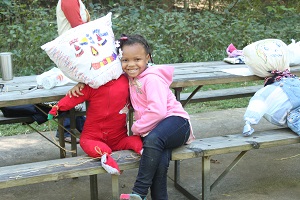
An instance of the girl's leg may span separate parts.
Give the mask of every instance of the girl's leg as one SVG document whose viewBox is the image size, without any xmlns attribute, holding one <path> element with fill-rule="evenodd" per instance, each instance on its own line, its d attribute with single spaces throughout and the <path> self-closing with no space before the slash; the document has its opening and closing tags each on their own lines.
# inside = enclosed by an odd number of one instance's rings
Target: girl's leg
<svg viewBox="0 0 300 200">
<path fill-rule="evenodd" d="M 167 186 L 167 176 L 169 164 L 171 157 L 171 155 L 172 149 L 165 149 L 163 152 L 161 159 L 161 162 L 160 162 L 153 179 L 153 182 L 150 188 L 151 192 L 151 197 L 153 200 L 157 200 L 161 199 L 164 200 L 168 199 Z"/>
<path fill-rule="evenodd" d="M 181 117 L 176 116 L 172 116 L 167 118 L 162 121 L 144 138 L 143 143 L 143 153 L 141 157 L 139 169 L 136 181 L 134 185 L 133 192 L 142 196 L 143 197 L 147 195 L 148 189 L 152 186 L 153 182 L 158 182 L 164 180 L 159 184 L 164 184 L 163 188 L 158 190 L 163 194 L 166 187 L 166 175 L 170 159 L 170 155 L 164 150 L 168 149 L 172 149 L 178 147 L 182 145 L 188 140 L 190 132 L 190 126 L 188 120 Z M 153 192 L 158 192 L 157 189 L 153 188 Z M 159 196 L 160 193 L 152 195 Z M 161 165 L 162 159 L 163 156 L 163 162 Z M 160 175 L 156 178 L 155 175 Z"/>
</svg>

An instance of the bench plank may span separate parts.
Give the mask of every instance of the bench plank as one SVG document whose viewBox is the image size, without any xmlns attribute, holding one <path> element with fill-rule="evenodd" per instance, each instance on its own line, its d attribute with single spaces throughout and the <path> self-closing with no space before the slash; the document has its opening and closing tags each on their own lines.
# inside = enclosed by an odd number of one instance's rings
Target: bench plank
<svg viewBox="0 0 300 200">
<path fill-rule="evenodd" d="M 209 101 L 222 100 L 229 99 L 246 97 L 250 97 L 254 95 L 256 91 L 257 91 L 263 87 L 264 86 L 258 85 L 256 86 L 251 86 L 235 88 L 222 89 L 206 91 L 200 91 L 195 94 L 189 102 L 192 103 L 205 102 Z M 187 100 L 191 93 L 181 93 L 180 96 L 180 101 L 185 104 Z"/>
<path fill-rule="evenodd" d="M 292 144 L 300 143 L 300 137 L 295 133 L 288 128 L 278 128 L 280 129 L 268 130 L 260 132 L 255 132 L 252 136 L 248 137 L 244 137 L 241 133 L 232 135 L 221 136 L 208 138 L 198 139 L 191 144 L 183 146 L 179 148 L 173 150 L 172 155 L 172 160 L 180 160 L 190 158 L 194 158 L 198 157 L 215 155 L 243 151 L 247 151 L 253 149 L 259 149 L 285 145 Z"/>
<path fill-rule="evenodd" d="M 0 189 L 5 188 L 11 187 L 31 184 L 45 182 L 50 181 L 54 181 L 67 178 L 73 178 L 83 176 L 93 175 L 98 174 L 107 173 L 101 166 L 100 160 L 96 160 L 86 156 L 79 156 L 68 158 L 60 159 L 38 162 L 10 166 L 0 167 Z M 132 151 L 128 150 L 118 151 L 114 152 L 112 156 L 118 162 L 120 170 L 124 170 L 137 168 L 139 164 L 139 156 Z"/>
<path fill-rule="evenodd" d="M 8 118 L 3 116 L 3 114 L 0 110 L 0 125 L 8 124 L 17 123 L 32 123 L 34 121 L 32 117 L 10 117 Z"/>
<path fill-rule="evenodd" d="M 33 118 L 29 117 L 16 117 L 10 118 L 4 117 L 0 115 L 0 125 L 10 124 L 17 123 L 30 123 L 34 122 Z"/>
</svg>

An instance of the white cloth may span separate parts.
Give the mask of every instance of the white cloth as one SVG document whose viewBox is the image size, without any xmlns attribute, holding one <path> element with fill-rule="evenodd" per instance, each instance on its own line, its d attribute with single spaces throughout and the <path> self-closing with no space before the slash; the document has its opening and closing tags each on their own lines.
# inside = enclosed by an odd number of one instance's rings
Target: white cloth
<svg viewBox="0 0 300 200">
<path fill-rule="evenodd" d="M 257 124 L 263 116 L 270 122 L 277 125 L 282 126 L 287 126 L 286 118 L 288 113 L 292 108 L 292 104 L 290 102 L 288 97 L 281 87 L 276 86 L 272 85 L 269 85 L 265 87 L 258 90 L 250 100 L 249 104 L 244 115 L 244 121 L 248 121 L 252 124 Z"/>
<path fill-rule="evenodd" d="M 61 0 L 59 0 L 56 9 L 57 23 L 58 31 L 58 35 L 60 35 L 64 33 L 66 31 L 72 28 L 71 25 L 67 19 L 64 13 L 61 8 Z M 88 18 L 87 20 L 86 8 L 84 4 L 83 4 L 81 0 L 77 0 L 79 1 L 80 9 L 79 7 L 80 13 L 80 15 L 83 22 L 87 22 Z"/>
</svg>

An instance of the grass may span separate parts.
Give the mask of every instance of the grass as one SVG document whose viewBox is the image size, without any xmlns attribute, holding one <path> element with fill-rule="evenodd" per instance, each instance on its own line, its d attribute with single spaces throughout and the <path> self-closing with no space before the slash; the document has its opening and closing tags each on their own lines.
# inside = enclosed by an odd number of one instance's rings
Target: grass
<svg viewBox="0 0 300 200">
<path fill-rule="evenodd" d="M 189 103 L 185 108 L 185 109 L 189 114 L 193 114 L 207 112 L 221 110 L 236 108 L 243 108 L 247 107 L 250 97 L 246 97 L 248 98 L 238 98 L 227 100 L 212 101 L 208 102 L 196 103 Z"/>
<path fill-rule="evenodd" d="M 27 134 L 35 132 L 35 131 L 30 128 L 29 126 L 20 124 L 18 123 L 19 124 L 14 124 L 0 125 L 0 137 L 5 136 L 10 136 L 23 134 Z M 40 125 L 35 122 L 31 124 L 30 125 L 34 128 L 40 132 L 51 131 L 55 131 L 56 133 L 57 127 L 56 123 L 52 122 L 48 121 L 50 122 L 46 122 Z"/>
<path fill-rule="evenodd" d="M 213 101 L 198 103 L 190 103 L 184 108 L 189 114 L 193 114 L 220 110 L 236 108 L 243 108 L 247 107 L 250 97 L 240 98 L 225 100 Z M 25 134 L 35 132 L 31 128 L 25 125 L 17 124 L 11 124 L 7 125 L 0 125 L 0 136 L 10 136 L 14 135 Z M 264 81 L 253 81 L 251 82 L 243 82 L 237 83 L 223 84 L 209 85 L 203 86 L 202 90 L 213 90 L 229 88 L 243 87 L 257 85 L 262 85 Z M 58 125 L 54 122 L 47 122 L 43 124 L 39 125 L 36 122 L 31 125 L 37 130 L 42 132 L 47 131 L 56 131 Z M 186 88 L 182 91 L 187 93 L 192 92 L 195 87 L 190 87 Z"/>
</svg>

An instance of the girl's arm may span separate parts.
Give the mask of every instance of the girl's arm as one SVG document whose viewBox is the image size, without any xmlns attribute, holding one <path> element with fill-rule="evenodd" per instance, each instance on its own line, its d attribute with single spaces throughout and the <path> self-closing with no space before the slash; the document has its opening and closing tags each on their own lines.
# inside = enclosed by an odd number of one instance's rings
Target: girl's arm
<svg viewBox="0 0 300 200">
<path fill-rule="evenodd" d="M 81 83 L 77 83 L 73 88 L 68 91 L 67 96 L 68 94 L 71 99 L 72 96 L 77 97 L 84 95 L 81 91 L 82 91 L 85 86 L 85 84 L 80 82 Z"/>
</svg>

